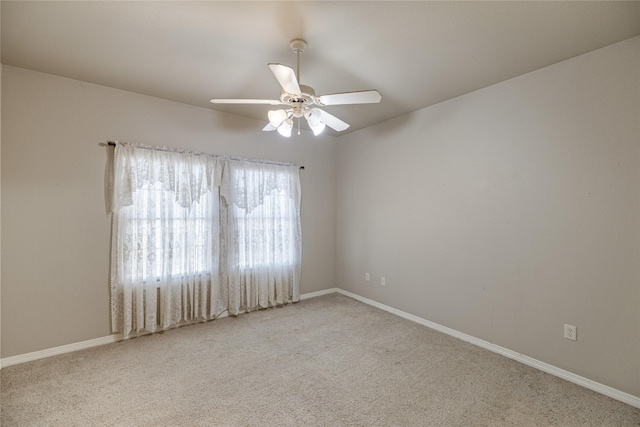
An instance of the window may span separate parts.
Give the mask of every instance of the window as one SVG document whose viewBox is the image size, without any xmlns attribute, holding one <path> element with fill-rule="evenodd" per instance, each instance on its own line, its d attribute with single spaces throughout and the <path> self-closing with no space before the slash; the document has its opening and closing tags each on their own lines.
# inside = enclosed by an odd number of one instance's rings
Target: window
<svg viewBox="0 0 640 427">
<path fill-rule="evenodd" d="M 210 320 L 227 311 L 233 314 L 299 300 L 301 254 L 300 185 L 297 166 L 240 160 L 119 143 L 116 147 L 114 168 L 112 271 L 112 329 L 129 337 L 190 322 Z"/>
<path fill-rule="evenodd" d="M 171 191 L 164 189 L 162 183 L 157 182 L 153 184 L 147 184 L 134 193 L 133 205 L 122 207 L 120 226 L 129 230 L 130 239 L 129 251 L 135 251 L 135 260 L 132 253 L 130 260 L 132 280 L 143 281 L 158 281 L 165 276 L 181 277 L 194 274 L 206 274 L 210 273 L 217 258 L 217 252 L 212 244 L 217 228 L 218 207 L 214 200 L 214 194 L 209 190 L 188 208 L 178 205 Z"/>
<path fill-rule="evenodd" d="M 283 191 L 275 190 L 264 198 L 263 203 L 249 212 L 235 205 L 232 208 L 233 216 L 238 225 L 237 229 L 239 245 L 239 255 L 238 264 L 241 269 L 254 268 L 261 268 L 269 265 L 281 267 L 292 266 L 296 263 L 296 252 L 293 244 L 297 222 L 294 201 Z"/>
</svg>

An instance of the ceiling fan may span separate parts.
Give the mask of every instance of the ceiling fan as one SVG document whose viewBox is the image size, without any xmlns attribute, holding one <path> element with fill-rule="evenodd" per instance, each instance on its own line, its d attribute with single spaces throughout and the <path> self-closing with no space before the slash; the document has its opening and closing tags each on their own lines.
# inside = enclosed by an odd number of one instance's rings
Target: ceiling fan
<svg viewBox="0 0 640 427">
<path fill-rule="evenodd" d="M 282 87 L 280 99 L 276 100 L 252 99 L 224 99 L 214 98 L 209 101 L 215 104 L 261 104 L 287 107 L 280 109 L 268 111 L 269 122 L 262 131 L 272 131 L 277 130 L 282 136 L 290 137 L 294 124 L 294 119 L 298 119 L 298 135 L 300 131 L 300 120 L 304 117 L 313 133 L 318 136 L 327 126 L 337 131 L 343 131 L 350 127 L 347 123 L 317 107 L 336 105 L 377 103 L 381 102 L 381 96 L 377 90 L 369 90 L 339 93 L 316 96 L 314 88 L 299 83 L 300 69 L 300 55 L 308 44 L 302 39 L 294 39 L 290 44 L 291 49 L 297 54 L 297 71 L 284 65 L 276 63 L 267 64 Z"/>
</svg>

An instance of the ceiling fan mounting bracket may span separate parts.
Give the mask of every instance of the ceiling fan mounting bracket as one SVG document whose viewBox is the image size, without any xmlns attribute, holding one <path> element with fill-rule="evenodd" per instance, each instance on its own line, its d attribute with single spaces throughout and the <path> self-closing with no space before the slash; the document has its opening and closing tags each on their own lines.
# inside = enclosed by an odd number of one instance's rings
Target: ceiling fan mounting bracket
<svg viewBox="0 0 640 427">
<path fill-rule="evenodd" d="M 307 42 L 301 39 L 295 39 L 290 42 L 290 46 L 292 50 L 296 53 L 300 52 L 301 54 L 307 46 Z"/>
</svg>

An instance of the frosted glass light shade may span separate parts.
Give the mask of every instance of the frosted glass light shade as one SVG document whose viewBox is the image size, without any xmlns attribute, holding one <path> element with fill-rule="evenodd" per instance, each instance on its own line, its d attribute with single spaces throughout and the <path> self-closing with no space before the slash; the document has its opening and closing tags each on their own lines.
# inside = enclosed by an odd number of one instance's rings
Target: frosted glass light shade
<svg viewBox="0 0 640 427">
<path fill-rule="evenodd" d="M 278 133 L 283 136 L 286 137 L 290 137 L 293 125 L 293 123 L 291 119 L 286 119 L 277 129 Z"/>
<path fill-rule="evenodd" d="M 319 135 L 325 128 L 325 124 L 321 122 L 313 126 L 310 122 L 309 125 L 315 136 Z"/>
<path fill-rule="evenodd" d="M 285 121 L 287 117 L 287 113 L 286 110 L 279 109 L 281 110 L 270 110 L 268 113 L 268 118 L 271 125 L 277 128 Z"/>
<path fill-rule="evenodd" d="M 305 118 L 307 119 L 308 123 L 311 127 L 320 124 L 322 116 L 322 114 L 320 110 L 316 109 L 312 109 L 305 112 Z"/>
</svg>

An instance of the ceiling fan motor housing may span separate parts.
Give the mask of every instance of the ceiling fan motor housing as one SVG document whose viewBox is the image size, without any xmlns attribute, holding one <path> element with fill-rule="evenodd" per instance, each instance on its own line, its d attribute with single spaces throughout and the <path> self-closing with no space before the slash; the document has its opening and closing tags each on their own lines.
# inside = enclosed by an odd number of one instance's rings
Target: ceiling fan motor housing
<svg viewBox="0 0 640 427">
<path fill-rule="evenodd" d="M 284 103 L 292 107 L 294 111 L 294 117 L 303 117 L 304 111 L 316 102 L 316 98 L 314 89 L 308 86 L 304 85 L 299 85 L 301 90 L 301 94 L 290 94 L 282 90 L 280 100 Z"/>
<path fill-rule="evenodd" d="M 288 93 L 283 90 L 281 93 L 280 99 L 283 103 L 288 104 L 295 102 L 301 102 L 307 104 L 311 104 L 315 103 L 316 98 L 314 89 L 308 86 L 304 85 L 300 85 L 301 94 L 292 94 Z"/>
</svg>

